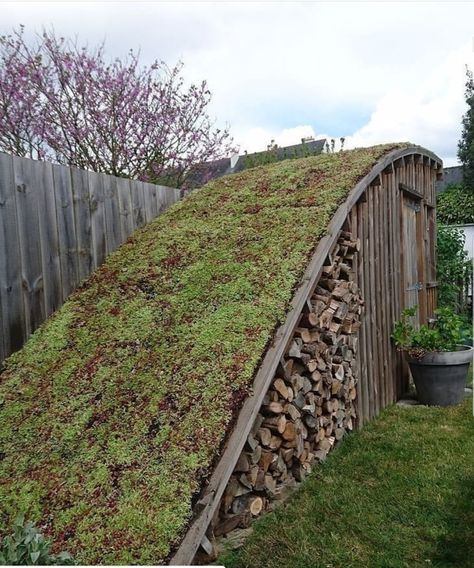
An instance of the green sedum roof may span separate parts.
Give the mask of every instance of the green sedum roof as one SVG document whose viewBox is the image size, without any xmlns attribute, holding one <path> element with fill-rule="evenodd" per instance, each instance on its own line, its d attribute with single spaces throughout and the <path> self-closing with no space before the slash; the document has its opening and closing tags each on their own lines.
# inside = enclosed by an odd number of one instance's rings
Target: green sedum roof
<svg viewBox="0 0 474 568">
<path fill-rule="evenodd" d="M 378 159 L 399 145 L 388 145 L 281 162 L 213 181 L 136 233 L 32 336 L 23 349 L 10 358 L 0 380 L 0 533 L 6 531 L 19 511 L 39 524 L 59 549 L 70 551 L 79 563 L 110 563 L 157 564 L 164 561 L 183 534 L 192 513 L 192 501 L 212 468 L 228 428 L 248 391 L 257 367 L 277 325 L 282 322 L 294 289 L 332 216 L 359 179 L 369 172 Z"/>
</svg>

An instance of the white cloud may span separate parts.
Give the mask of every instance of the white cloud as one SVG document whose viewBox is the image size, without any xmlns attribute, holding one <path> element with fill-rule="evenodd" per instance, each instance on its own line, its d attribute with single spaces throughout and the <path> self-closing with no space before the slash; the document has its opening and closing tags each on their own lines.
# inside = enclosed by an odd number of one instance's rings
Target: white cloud
<svg viewBox="0 0 474 568">
<path fill-rule="evenodd" d="M 303 137 L 312 137 L 316 139 L 326 138 L 326 135 L 322 134 L 317 135 L 311 125 L 300 125 L 293 127 L 280 130 L 275 130 L 258 127 L 251 127 L 247 129 L 243 129 L 241 133 L 237 133 L 236 139 L 236 143 L 240 146 L 241 152 L 245 151 L 252 152 L 264 150 L 272 140 L 281 147 L 287 146 L 300 143 Z"/>
<path fill-rule="evenodd" d="M 459 138 L 461 130 L 461 117 L 465 110 L 463 87 L 465 80 L 465 65 L 474 63 L 472 41 L 461 48 L 449 54 L 435 66 L 423 71 L 423 80 L 415 85 L 405 84 L 389 92 L 380 99 L 367 124 L 348 137 L 347 147 L 364 146 L 391 141 L 411 141 L 431 149 L 444 158 L 445 165 L 452 165 L 456 163 L 456 142 Z"/>
<path fill-rule="evenodd" d="M 426 145 L 451 160 L 455 156 L 463 104 L 463 64 L 472 59 L 474 4 L 454 2 L 312 2 L 69 2 L 18 2 L 2 2 L 0 34 L 23 22 L 30 30 L 54 25 L 58 32 L 94 44 L 106 38 L 109 55 L 121 56 L 131 47 L 140 47 L 145 63 L 157 58 L 172 64 L 181 58 L 185 61 L 184 77 L 194 81 L 206 78 L 213 94 L 212 113 L 222 125 L 229 121 L 236 140 L 249 149 L 265 147 L 272 138 L 280 144 L 296 142 L 305 134 L 332 132 L 336 137 L 351 135 L 354 144 L 406 139 Z"/>
</svg>

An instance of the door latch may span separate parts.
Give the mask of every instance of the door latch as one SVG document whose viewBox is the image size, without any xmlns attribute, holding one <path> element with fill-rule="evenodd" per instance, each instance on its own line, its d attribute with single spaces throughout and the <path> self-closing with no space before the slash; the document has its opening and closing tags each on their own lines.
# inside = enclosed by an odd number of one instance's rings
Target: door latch
<svg viewBox="0 0 474 568">
<path fill-rule="evenodd" d="M 423 283 L 422 282 L 418 282 L 413 285 L 408 287 L 407 290 L 408 291 L 415 291 L 413 290 L 419 291 L 423 289 L 424 287 Z"/>
</svg>

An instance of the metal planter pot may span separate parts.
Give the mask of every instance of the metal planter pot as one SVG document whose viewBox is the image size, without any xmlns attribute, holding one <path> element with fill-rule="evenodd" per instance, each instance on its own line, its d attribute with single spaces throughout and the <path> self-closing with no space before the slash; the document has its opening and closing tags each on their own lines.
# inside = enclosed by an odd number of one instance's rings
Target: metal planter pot
<svg viewBox="0 0 474 568">
<path fill-rule="evenodd" d="M 464 391 L 468 370 L 473 357 L 474 348 L 469 346 L 459 346 L 458 351 L 444 352 L 429 352 L 420 359 L 408 356 L 407 358 L 413 378 L 420 403 L 427 405 L 446 406 L 460 404 L 464 397 Z"/>
</svg>

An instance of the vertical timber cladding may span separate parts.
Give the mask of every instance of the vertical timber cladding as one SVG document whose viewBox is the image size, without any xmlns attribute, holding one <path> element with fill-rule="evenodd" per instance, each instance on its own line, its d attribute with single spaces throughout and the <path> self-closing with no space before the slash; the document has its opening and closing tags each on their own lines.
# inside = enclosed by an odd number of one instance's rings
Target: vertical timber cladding
<svg viewBox="0 0 474 568">
<path fill-rule="evenodd" d="M 401 355 L 394 347 L 390 339 L 391 330 L 402 309 L 418 304 L 418 320 L 423 323 L 432 315 L 436 305 L 436 272 L 435 249 L 436 236 L 435 213 L 435 182 L 440 173 L 441 165 L 431 158 L 420 154 L 411 154 L 397 160 L 376 177 L 352 209 L 350 214 L 353 235 L 360 240 L 360 250 L 356 256 L 356 280 L 366 301 L 359 336 L 359 351 L 358 356 L 359 378 L 357 405 L 359 426 L 374 417 L 385 406 L 397 400 L 407 388 L 408 371 Z"/>
</svg>

